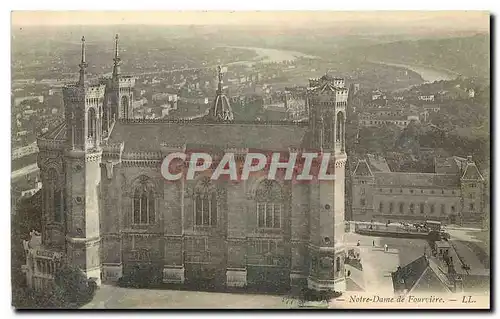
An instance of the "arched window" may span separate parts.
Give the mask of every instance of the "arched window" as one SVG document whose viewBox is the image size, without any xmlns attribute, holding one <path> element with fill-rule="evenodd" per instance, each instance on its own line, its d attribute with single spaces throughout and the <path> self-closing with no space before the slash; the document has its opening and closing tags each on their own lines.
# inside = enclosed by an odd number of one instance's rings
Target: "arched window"
<svg viewBox="0 0 500 319">
<path fill-rule="evenodd" d="M 155 224 L 155 195 L 154 190 L 152 185 L 147 177 L 141 177 L 139 182 L 136 186 L 134 190 L 133 197 L 133 215 L 132 220 L 133 224 L 138 225 Z"/>
<path fill-rule="evenodd" d="M 200 226 L 213 226 L 217 225 L 218 215 L 218 210 L 217 189 L 215 185 L 211 182 L 210 178 L 204 177 L 196 186 L 194 192 L 194 217 L 195 225 Z"/>
<path fill-rule="evenodd" d="M 121 102 L 122 106 L 123 118 L 128 118 L 129 104 L 129 100 L 127 96 L 125 94 L 123 97 L 122 95 Z"/>
<path fill-rule="evenodd" d="M 46 195 L 46 208 L 48 214 L 53 214 L 53 220 L 56 222 L 61 222 L 63 214 L 64 206 L 63 190 L 61 188 L 59 184 L 59 179 L 57 171 L 53 168 L 48 170 L 47 177 L 47 183 L 45 197 Z"/>
<path fill-rule="evenodd" d="M 269 180 L 265 180 L 259 183 L 255 196 L 257 204 L 257 226 L 260 228 L 281 228 L 282 222 L 283 200 L 283 196 L 281 186 L 275 181 Z"/>
<path fill-rule="evenodd" d="M 344 138 L 344 116 L 342 112 L 338 112 L 337 115 L 336 134 L 336 141 L 338 142 L 342 142 Z"/>
<path fill-rule="evenodd" d="M 102 114 L 102 129 L 103 135 L 107 134 L 109 122 L 108 124 L 110 113 L 110 105 L 105 105 Z"/>
<path fill-rule="evenodd" d="M 117 103 L 116 98 L 113 98 L 111 95 L 108 100 L 108 104 L 110 105 L 110 123 L 115 122 L 118 116 Z"/>
<path fill-rule="evenodd" d="M 324 135 L 323 137 L 325 146 L 328 147 L 332 144 L 333 138 L 333 130 L 334 122 L 331 114 L 327 113 L 329 114 L 326 114 L 323 121 L 324 129 Z"/>
<path fill-rule="evenodd" d="M 96 137 L 96 112 L 94 108 L 90 108 L 88 111 L 88 115 L 87 119 L 88 123 L 88 128 L 87 137 L 91 139 L 95 139 Z"/>
</svg>

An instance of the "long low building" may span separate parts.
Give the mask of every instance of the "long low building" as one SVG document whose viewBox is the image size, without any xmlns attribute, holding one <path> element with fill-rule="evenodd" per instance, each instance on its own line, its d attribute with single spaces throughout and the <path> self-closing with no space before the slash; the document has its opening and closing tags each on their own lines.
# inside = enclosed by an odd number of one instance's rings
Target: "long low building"
<svg viewBox="0 0 500 319">
<path fill-rule="evenodd" d="M 352 189 L 353 198 L 352 207 L 353 219 L 359 221 L 415 221 L 438 220 L 453 224 L 465 221 L 481 222 L 484 214 L 484 206 L 485 182 L 471 156 L 461 161 L 435 161 L 438 163 L 454 164 L 454 167 L 436 168 L 436 173 L 416 173 L 381 171 L 371 165 L 369 160 L 359 160 L 353 174 Z"/>
</svg>

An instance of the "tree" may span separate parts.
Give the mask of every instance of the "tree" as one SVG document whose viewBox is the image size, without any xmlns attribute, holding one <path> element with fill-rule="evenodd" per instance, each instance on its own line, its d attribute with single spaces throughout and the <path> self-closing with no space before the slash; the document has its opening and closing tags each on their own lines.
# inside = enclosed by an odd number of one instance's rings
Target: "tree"
<svg viewBox="0 0 500 319">
<path fill-rule="evenodd" d="M 77 267 L 70 265 L 63 265 L 62 269 L 59 269 L 55 277 L 53 294 L 56 303 L 60 303 L 65 308 L 78 307 L 92 300 L 95 294 L 98 285 L 93 280 L 89 280 L 86 276 L 84 272 Z"/>
</svg>

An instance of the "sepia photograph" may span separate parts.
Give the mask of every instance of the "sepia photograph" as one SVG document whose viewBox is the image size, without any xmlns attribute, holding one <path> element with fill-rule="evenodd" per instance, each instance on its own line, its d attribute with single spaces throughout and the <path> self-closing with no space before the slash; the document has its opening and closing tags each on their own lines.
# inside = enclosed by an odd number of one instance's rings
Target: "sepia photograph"
<svg viewBox="0 0 500 319">
<path fill-rule="evenodd" d="M 490 309 L 490 234 L 491 135 L 490 12 L 484 11 L 20 11 L 11 11 L 10 49 L 11 99 L 10 277 L 12 309 L 329 309 Z"/>
</svg>

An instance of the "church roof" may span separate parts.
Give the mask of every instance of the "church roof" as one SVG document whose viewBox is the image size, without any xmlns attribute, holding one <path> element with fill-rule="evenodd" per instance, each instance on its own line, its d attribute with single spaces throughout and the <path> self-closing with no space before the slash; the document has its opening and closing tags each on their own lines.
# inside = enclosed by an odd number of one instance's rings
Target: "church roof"
<svg viewBox="0 0 500 319">
<path fill-rule="evenodd" d="M 484 179 L 480 173 L 475 163 L 471 162 L 469 162 L 461 178 L 463 180 L 484 180 Z"/>
<path fill-rule="evenodd" d="M 389 167 L 385 158 L 381 156 L 376 156 L 372 154 L 367 154 L 367 160 L 372 171 L 379 172 L 389 172 L 391 171 Z"/>
<path fill-rule="evenodd" d="M 424 255 L 392 273 L 393 286 L 394 291 L 419 292 L 450 292 L 451 283 L 447 276 L 437 265 L 434 261 L 430 260 L 427 256 Z"/>
<path fill-rule="evenodd" d="M 159 150 L 162 144 L 184 145 L 203 148 L 208 147 L 216 147 L 225 148 L 229 147 L 244 148 L 253 148 L 277 151 L 286 150 L 290 147 L 301 147 L 306 136 L 307 127 L 298 125 L 246 123 L 209 123 L 185 122 L 121 121 L 115 124 L 109 139 L 109 143 L 119 143 L 123 141 L 125 145 L 125 151 L 138 151 Z"/>
<path fill-rule="evenodd" d="M 443 188 L 454 188 L 459 186 L 459 180 L 457 176 L 452 174 L 419 173 L 395 172 L 376 172 L 374 175 L 376 184 L 380 186 L 403 187 L 420 187 Z"/>
<path fill-rule="evenodd" d="M 360 160 L 357 165 L 355 169 L 354 174 L 356 176 L 373 176 L 373 174 L 366 160 Z"/>
<path fill-rule="evenodd" d="M 66 123 L 63 121 L 47 132 L 41 136 L 42 138 L 50 140 L 58 140 L 64 141 L 66 138 Z"/>
<path fill-rule="evenodd" d="M 451 173 L 453 172 L 457 173 L 461 171 L 462 167 L 466 165 L 467 161 L 465 158 L 457 156 L 453 156 L 451 157 L 435 157 L 435 167 L 436 173 Z"/>
</svg>

